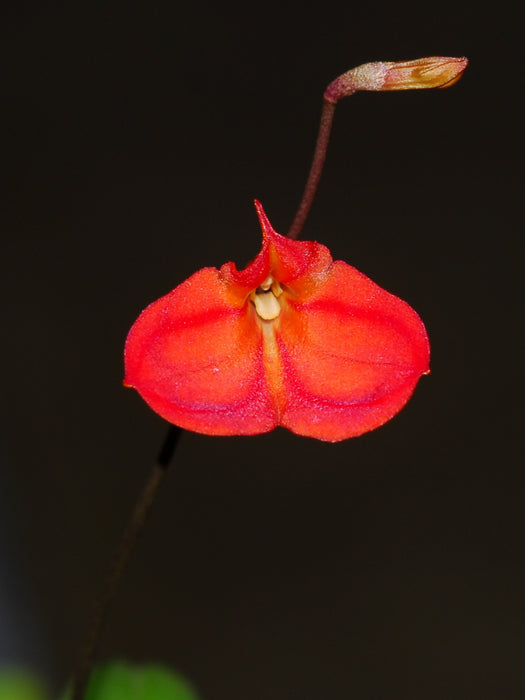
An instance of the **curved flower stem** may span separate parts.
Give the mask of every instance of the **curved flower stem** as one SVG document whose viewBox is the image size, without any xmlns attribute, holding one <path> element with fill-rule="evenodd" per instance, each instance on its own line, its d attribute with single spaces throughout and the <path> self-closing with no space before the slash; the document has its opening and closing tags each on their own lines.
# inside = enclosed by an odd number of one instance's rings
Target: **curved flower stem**
<svg viewBox="0 0 525 700">
<path fill-rule="evenodd" d="M 312 205 L 322 173 L 331 132 L 336 103 L 328 101 L 325 97 L 323 101 L 323 106 L 317 140 L 313 159 L 308 178 L 302 198 L 294 219 L 287 236 L 295 240 L 299 237 Z"/>
<path fill-rule="evenodd" d="M 182 429 L 171 425 L 156 462 L 151 471 L 137 501 L 102 588 L 99 597 L 96 599 L 85 645 L 81 653 L 74 673 L 72 700 L 83 700 L 87 687 L 102 627 L 110 604 L 115 594 L 118 585 L 134 547 L 141 532 L 159 486 L 168 467 L 182 433 Z"/>
<path fill-rule="evenodd" d="M 444 88 L 453 85 L 460 78 L 468 63 L 466 58 L 432 56 L 408 61 L 366 63 L 343 73 L 328 85 L 323 96 L 323 106 L 319 130 L 313 159 L 303 196 L 287 236 L 295 240 L 299 237 L 314 199 L 322 173 L 329 141 L 336 104 L 340 99 L 351 95 L 358 91 L 385 91 L 415 89 Z"/>
</svg>

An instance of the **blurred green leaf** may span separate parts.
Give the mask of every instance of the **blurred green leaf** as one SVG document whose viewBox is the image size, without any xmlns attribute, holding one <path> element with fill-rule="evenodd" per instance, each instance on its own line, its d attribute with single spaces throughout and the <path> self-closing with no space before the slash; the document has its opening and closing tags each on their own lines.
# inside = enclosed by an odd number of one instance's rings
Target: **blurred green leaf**
<svg viewBox="0 0 525 700">
<path fill-rule="evenodd" d="M 122 662 L 112 662 L 112 663 L 96 668 L 91 675 L 87 691 L 84 700 L 199 700 L 198 696 L 189 683 L 170 670 L 159 665 L 150 665 L 135 667 Z M 71 688 L 63 696 L 62 700 L 71 700 Z"/>
<path fill-rule="evenodd" d="M 20 669 L 10 668 L 0 669 L 0 700 L 48 700 L 48 696 L 44 684 L 31 673 Z"/>
</svg>

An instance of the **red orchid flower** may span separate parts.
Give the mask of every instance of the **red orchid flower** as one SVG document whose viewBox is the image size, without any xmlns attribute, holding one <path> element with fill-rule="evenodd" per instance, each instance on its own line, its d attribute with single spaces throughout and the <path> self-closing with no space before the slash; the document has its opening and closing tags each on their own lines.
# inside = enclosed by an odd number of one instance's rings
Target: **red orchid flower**
<svg viewBox="0 0 525 700">
<path fill-rule="evenodd" d="M 429 373 L 429 344 L 424 325 L 415 311 L 405 302 L 387 292 L 346 262 L 333 261 L 328 248 L 316 242 L 295 240 L 304 222 L 319 180 L 336 101 L 359 90 L 389 90 L 453 85 L 467 65 L 466 59 L 434 57 L 405 62 L 365 64 L 340 76 L 327 87 L 318 141 L 305 193 L 287 238 L 275 232 L 258 201 L 256 207 L 263 234 L 262 250 L 246 268 L 239 271 L 231 261 L 218 268 L 204 268 L 144 310 L 129 332 L 125 348 L 125 385 L 135 388 L 154 411 L 177 426 L 208 435 L 254 435 L 282 426 L 297 434 L 334 442 L 361 435 L 386 423 L 407 403 L 421 375 Z"/>
<path fill-rule="evenodd" d="M 125 347 L 126 385 L 136 388 L 151 408 L 168 421 L 193 431 L 214 435 L 247 435 L 267 432 L 280 425 L 302 435 L 335 442 L 377 428 L 395 415 L 409 399 L 420 376 L 429 371 L 429 344 L 423 323 L 412 308 L 342 261 L 333 262 L 329 249 L 317 242 L 289 240 L 274 231 L 259 202 L 255 202 L 263 233 L 263 244 L 260 253 L 246 269 L 238 271 L 233 263 L 201 270 L 145 310 L 130 331 Z"/>
</svg>

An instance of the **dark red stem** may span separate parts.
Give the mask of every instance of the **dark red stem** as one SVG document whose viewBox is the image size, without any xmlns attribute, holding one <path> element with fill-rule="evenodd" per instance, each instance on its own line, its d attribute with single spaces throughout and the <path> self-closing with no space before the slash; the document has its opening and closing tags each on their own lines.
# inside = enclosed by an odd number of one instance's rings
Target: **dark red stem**
<svg viewBox="0 0 525 700">
<path fill-rule="evenodd" d="M 292 224 L 287 236 L 293 239 L 297 239 L 301 233 L 314 199 L 322 173 L 331 132 L 336 103 L 328 100 L 324 97 L 323 106 L 317 140 L 313 158 L 308 178 L 301 201 Z"/>
<path fill-rule="evenodd" d="M 110 604 L 114 596 L 119 582 L 139 536 L 142 530 L 156 493 L 172 457 L 181 434 L 182 430 L 175 426 L 171 426 L 159 455 L 139 496 L 99 596 L 95 603 L 85 645 L 80 655 L 73 677 L 73 689 L 72 700 L 84 700 L 102 627 Z"/>
</svg>

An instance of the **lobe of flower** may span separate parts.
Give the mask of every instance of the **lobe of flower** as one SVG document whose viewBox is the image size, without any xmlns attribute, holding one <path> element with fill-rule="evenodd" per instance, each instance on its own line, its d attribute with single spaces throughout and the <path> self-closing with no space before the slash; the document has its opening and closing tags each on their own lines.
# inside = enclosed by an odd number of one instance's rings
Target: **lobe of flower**
<svg viewBox="0 0 525 700">
<path fill-rule="evenodd" d="M 429 372 L 429 342 L 421 319 L 408 304 L 387 292 L 342 260 L 334 262 L 327 247 L 315 242 L 290 240 L 274 231 L 259 202 L 255 202 L 264 238 L 260 253 L 243 271 L 230 262 L 219 268 L 204 268 L 144 310 L 129 332 L 125 348 L 125 385 L 135 388 L 152 409 L 168 421 L 186 429 L 210 435 L 249 435 L 267 432 L 281 425 L 300 435 L 336 442 L 375 429 L 393 417 L 408 401 L 420 376 Z"/>
</svg>

